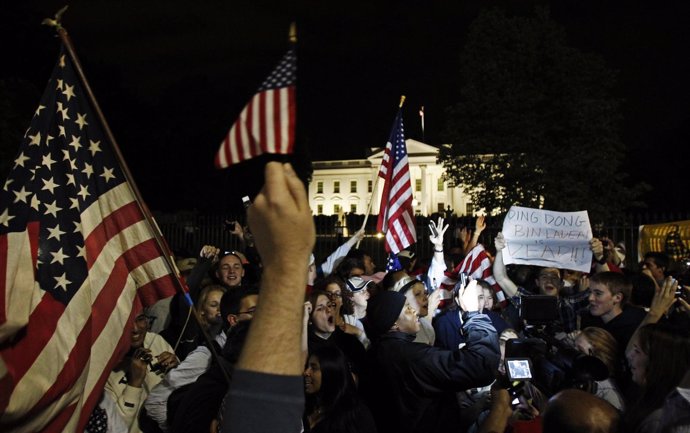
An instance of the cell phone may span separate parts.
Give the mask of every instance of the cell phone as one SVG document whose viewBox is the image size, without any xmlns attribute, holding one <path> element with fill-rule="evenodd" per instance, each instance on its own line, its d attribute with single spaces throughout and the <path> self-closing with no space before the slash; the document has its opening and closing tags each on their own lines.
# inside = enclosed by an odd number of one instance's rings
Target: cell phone
<svg viewBox="0 0 690 433">
<path fill-rule="evenodd" d="M 251 205 L 251 201 L 249 197 L 250 196 L 245 196 L 241 198 L 243 199 L 242 200 L 243 206 L 245 209 L 249 207 Z"/>
<path fill-rule="evenodd" d="M 530 358 L 505 358 L 505 370 L 510 381 L 524 381 L 532 379 L 532 366 Z"/>
</svg>

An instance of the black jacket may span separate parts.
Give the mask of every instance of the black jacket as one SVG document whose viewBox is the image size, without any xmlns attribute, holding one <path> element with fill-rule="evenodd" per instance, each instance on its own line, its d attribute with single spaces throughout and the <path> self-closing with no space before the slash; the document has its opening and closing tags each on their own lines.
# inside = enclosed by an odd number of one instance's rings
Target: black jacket
<svg viewBox="0 0 690 433">
<path fill-rule="evenodd" d="M 377 422 L 378 431 L 395 433 L 451 431 L 459 412 L 454 393 L 474 387 L 484 386 L 492 382 L 499 363 L 500 355 L 497 334 L 486 315 L 476 313 L 464 323 L 463 329 L 467 336 L 467 345 L 461 350 L 447 350 L 413 342 L 415 336 L 398 332 L 388 332 L 374 342 L 368 353 L 370 371 L 362 384 L 363 390 Z"/>
</svg>

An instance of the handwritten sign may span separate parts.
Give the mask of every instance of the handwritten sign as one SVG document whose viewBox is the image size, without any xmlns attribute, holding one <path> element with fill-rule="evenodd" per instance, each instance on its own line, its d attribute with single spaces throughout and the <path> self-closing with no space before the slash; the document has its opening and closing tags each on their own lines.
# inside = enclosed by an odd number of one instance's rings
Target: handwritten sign
<svg viewBox="0 0 690 433">
<path fill-rule="evenodd" d="M 570 269 L 589 272 L 592 259 L 592 253 L 589 247 L 589 242 L 592 238 L 592 233 L 587 211 L 569 212 L 559 212 L 514 206 L 508 211 L 503 224 L 503 232 L 506 242 L 506 247 L 503 251 L 503 259 L 506 264 L 523 264 Z"/>
</svg>

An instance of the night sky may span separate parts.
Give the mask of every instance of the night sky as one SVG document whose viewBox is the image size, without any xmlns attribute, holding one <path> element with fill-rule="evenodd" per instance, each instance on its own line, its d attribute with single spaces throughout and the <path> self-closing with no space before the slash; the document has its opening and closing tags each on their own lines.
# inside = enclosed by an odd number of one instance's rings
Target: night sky
<svg viewBox="0 0 690 433">
<path fill-rule="evenodd" d="M 279 1 L 73 0 L 63 18 L 86 73 L 146 201 L 155 210 L 199 209 L 231 212 L 243 195 L 257 193 L 263 159 L 220 172 L 213 168 L 213 158 L 221 139 L 252 94 L 286 51 L 289 22 L 298 21 L 298 166 L 308 160 L 364 158 L 368 147 L 384 146 L 401 94 L 407 95 L 405 116 L 406 136 L 440 146 L 445 108 L 457 100 L 459 57 L 469 25 L 483 7 L 500 4 L 519 14 L 533 9 L 535 5 L 549 5 L 554 19 L 566 28 L 569 44 L 584 51 L 598 53 L 619 74 L 617 96 L 624 98 L 621 135 L 628 148 L 625 165 L 632 179 L 648 182 L 655 189 L 645 198 L 651 210 L 686 210 L 690 177 L 686 147 L 690 141 L 690 63 L 688 59 L 690 8 L 686 2 L 618 2 L 587 0 L 539 1 L 405 1 L 367 2 Z M 3 65 L 1 78 L 11 83 L 11 111 L 27 121 L 18 128 L 25 130 L 57 58 L 59 43 L 52 30 L 38 24 L 61 8 L 65 1 L 39 0 L 3 4 Z M 423 138 L 417 111 L 424 104 L 427 129 Z"/>
</svg>

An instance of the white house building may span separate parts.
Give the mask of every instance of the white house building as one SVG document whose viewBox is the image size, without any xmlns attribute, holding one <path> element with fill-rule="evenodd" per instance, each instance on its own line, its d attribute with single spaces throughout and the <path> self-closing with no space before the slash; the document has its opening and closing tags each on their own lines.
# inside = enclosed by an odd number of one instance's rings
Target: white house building
<svg viewBox="0 0 690 433">
<path fill-rule="evenodd" d="M 309 189 L 309 201 L 314 214 L 332 215 L 336 214 L 341 216 L 345 213 L 365 214 L 372 199 L 370 214 L 378 214 L 381 198 L 383 178 L 377 182 L 377 175 L 384 152 L 384 148 L 372 148 L 372 153 L 367 159 L 320 161 L 313 161 L 313 174 Z M 458 215 L 474 215 L 474 211 L 467 195 L 459 187 L 455 187 L 443 179 L 444 168 L 436 162 L 439 148 L 408 138 L 406 142 L 413 192 L 413 206 L 416 214 L 426 216 L 435 212 L 444 211 L 449 207 Z"/>
</svg>

